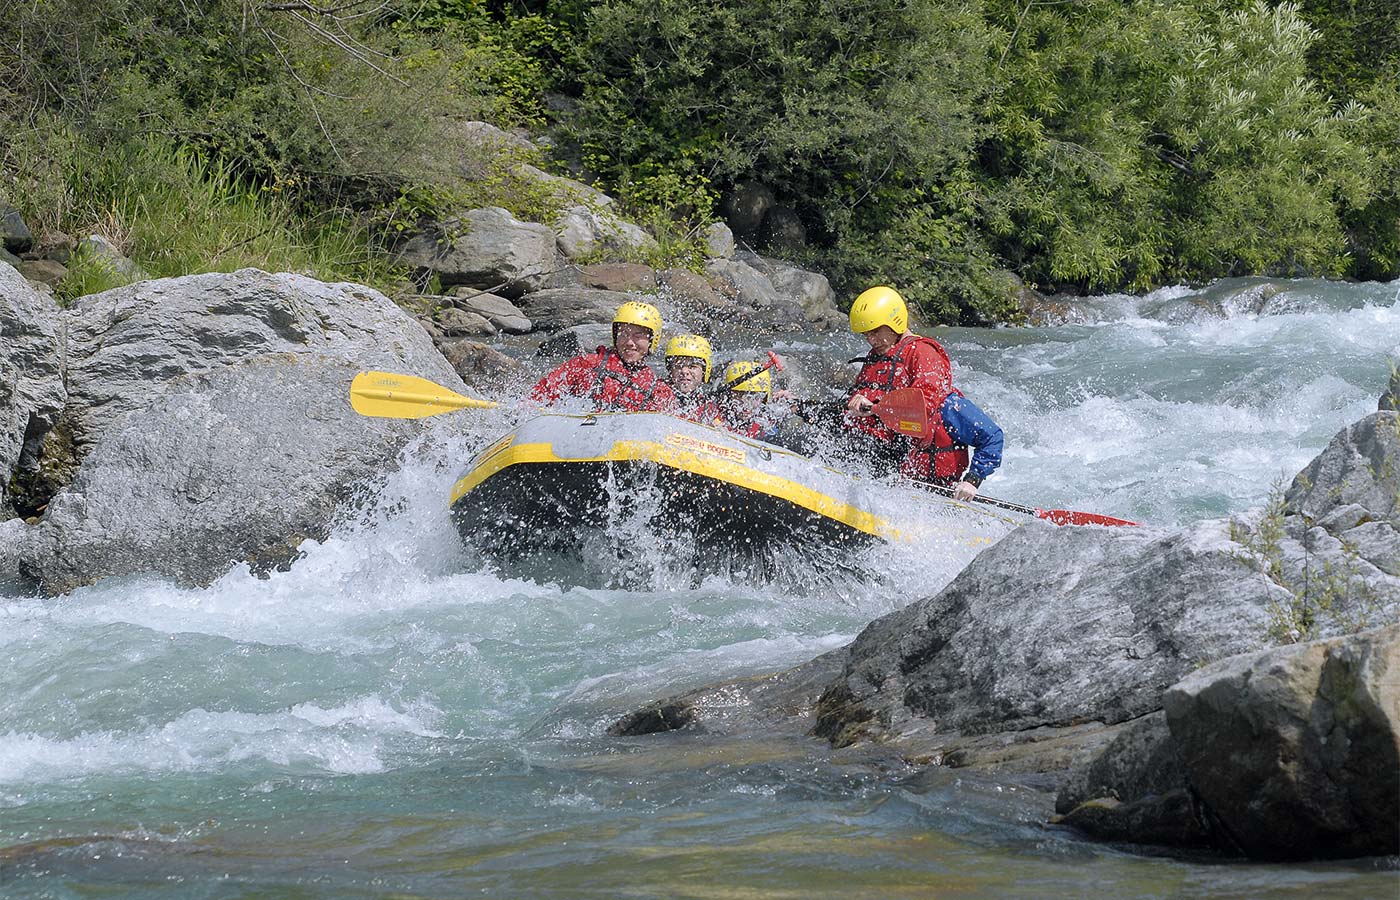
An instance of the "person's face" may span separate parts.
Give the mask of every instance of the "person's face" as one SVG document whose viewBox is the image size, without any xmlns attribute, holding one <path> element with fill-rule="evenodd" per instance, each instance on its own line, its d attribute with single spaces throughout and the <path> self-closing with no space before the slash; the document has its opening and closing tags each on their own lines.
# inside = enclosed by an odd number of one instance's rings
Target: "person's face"
<svg viewBox="0 0 1400 900">
<path fill-rule="evenodd" d="M 898 341 L 900 336 L 889 325 L 883 325 L 862 334 L 874 352 L 882 355 L 887 353 Z"/>
<path fill-rule="evenodd" d="M 673 357 L 669 362 L 669 371 L 671 383 L 675 389 L 683 393 L 691 393 L 698 389 L 703 382 L 704 368 L 704 362 L 699 359 L 688 357 Z"/>
<path fill-rule="evenodd" d="M 651 338 L 651 331 L 646 328 L 628 323 L 621 323 L 616 326 L 615 341 L 615 349 L 625 362 L 632 364 L 638 363 L 649 353 Z"/>
</svg>

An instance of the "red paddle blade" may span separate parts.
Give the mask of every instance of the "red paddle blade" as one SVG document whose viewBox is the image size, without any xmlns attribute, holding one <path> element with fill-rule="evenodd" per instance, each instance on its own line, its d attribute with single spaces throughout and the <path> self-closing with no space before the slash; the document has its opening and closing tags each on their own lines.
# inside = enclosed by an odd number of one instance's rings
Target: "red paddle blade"
<svg viewBox="0 0 1400 900">
<path fill-rule="evenodd" d="M 782 371 L 784 367 L 780 357 L 775 352 L 770 350 L 767 355 L 769 360 L 768 365 L 777 371 Z"/>
<path fill-rule="evenodd" d="M 876 405 L 873 411 L 885 427 L 896 432 L 918 438 L 927 438 L 929 433 L 929 424 L 924 395 L 916 388 L 907 388 L 886 393 Z"/>
<path fill-rule="evenodd" d="M 1078 511 L 1053 509 L 1049 510 L 1035 509 L 1034 513 L 1036 517 L 1048 520 L 1057 525 L 1092 525 L 1115 526 L 1138 526 L 1135 522 L 1109 516 Z"/>
</svg>

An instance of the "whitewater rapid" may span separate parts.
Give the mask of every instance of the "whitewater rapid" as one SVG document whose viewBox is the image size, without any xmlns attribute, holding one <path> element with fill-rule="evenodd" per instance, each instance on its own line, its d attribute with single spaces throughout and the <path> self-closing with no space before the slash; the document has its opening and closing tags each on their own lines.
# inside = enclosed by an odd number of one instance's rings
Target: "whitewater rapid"
<svg viewBox="0 0 1400 900">
<path fill-rule="evenodd" d="M 1045 828 L 1045 799 L 1011 785 L 823 765 L 762 746 L 714 746 L 700 734 L 667 752 L 605 736 L 614 717 L 656 697 L 732 677 L 791 666 L 848 643 L 868 622 L 940 587 L 963 562 L 926 548 L 878 547 L 868 555 L 873 576 L 811 583 L 659 575 L 642 590 L 590 589 L 488 569 L 458 542 L 444 504 L 457 467 L 505 422 L 487 417 L 435 423 L 334 531 L 290 568 L 261 579 L 238 567 L 204 590 L 138 577 L 111 580 L 49 601 L 0 593 L 0 896 L 308 896 L 712 896 L 780 893 L 905 896 L 952 884 L 969 894 L 1111 891 L 1120 897 L 1288 891 L 1367 897 L 1394 883 L 1372 864 L 1306 867 L 1216 866 L 1129 857 Z M 1265 306 L 1221 303 L 1252 282 L 1087 300 L 1069 324 L 1025 329 L 940 329 L 959 387 L 1007 430 L 1007 455 L 985 492 L 1034 506 L 1085 509 L 1171 527 L 1256 507 L 1321 450 L 1337 430 L 1373 411 L 1400 350 L 1400 293 L 1395 285 L 1291 282 Z M 822 343 L 822 352 L 849 359 L 862 348 L 847 334 Z"/>
</svg>

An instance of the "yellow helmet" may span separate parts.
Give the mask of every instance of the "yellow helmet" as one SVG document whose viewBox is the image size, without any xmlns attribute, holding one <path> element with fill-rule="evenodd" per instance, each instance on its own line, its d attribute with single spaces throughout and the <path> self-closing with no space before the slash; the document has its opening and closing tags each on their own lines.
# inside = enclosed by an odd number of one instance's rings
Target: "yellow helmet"
<svg viewBox="0 0 1400 900">
<path fill-rule="evenodd" d="M 708 383 L 711 377 L 712 361 L 712 349 L 708 340 L 703 336 L 692 334 L 674 336 L 668 343 L 665 352 L 667 363 L 672 357 L 692 358 L 702 360 L 704 364 L 704 370 L 703 381 Z"/>
<path fill-rule="evenodd" d="M 616 325 L 624 323 L 634 325 L 649 329 L 652 333 L 648 352 L 654 352 L 659 344 L 663 323 L 659 310 L 653 305 L 637 301 L 627 301 L 618 308 L 612 321 L 614 337 L 616 341 Z"/>
<path fill-rule="evenodd" d="M 850 310 L 850 325 L 852 332 L 862 334 L 887 324 L 898 334 L 904 334 L 908 329 L 908 309 L 904 298 L 891 287 L 879 286 L 866 290 L 857 297 Z"/>
<path fill-rule="evenodd" d="M 768 370 L 764 370 L 731 389 L 737 392 L 753 392 L 769 394 L 771 390 L 771 376 Z M 759 363 L 744 361 L 737 361 L 729 364 L 725 372 L 725 380 L 727 385 L 733 385 L 736 381 L 763 367 Z"/>
</svg>

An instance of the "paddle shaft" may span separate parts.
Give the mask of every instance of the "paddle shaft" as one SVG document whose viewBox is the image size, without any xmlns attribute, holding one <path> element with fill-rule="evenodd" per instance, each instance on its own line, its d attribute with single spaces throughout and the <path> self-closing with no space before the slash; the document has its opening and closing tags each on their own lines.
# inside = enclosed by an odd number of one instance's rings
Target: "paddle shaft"
<svg viewBox="0 0 1400 900">
<path fill-rule="evenodd" d="M 992 497 L 979 494 L 972 497 L 971 501 L 981 503 L 1047 520 L 1059 525 L 1082 525 L 1093 524 L 1109 526 L 1135 526 L 1139 523 L 1110 516 L 1071 510 L 1041 509 L 1022 505 Z M 954 489 L 943 485 L 919 482 L 920 485 L 931 491 L 947 496 L 954 496 Z"/>
<path fill-rule="evenodd" d="M 779 357 L 772 351 L 768 351 L 769 359 L 767 363 L 732 382 L 727 383 L 719 388 L 718 392 L 732 392 L 739 386 L 746 383 L 771 368 L 781 371 L 783 367 Z"/>
</svg>

